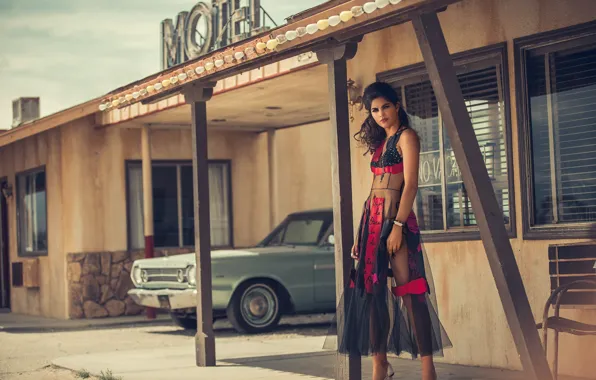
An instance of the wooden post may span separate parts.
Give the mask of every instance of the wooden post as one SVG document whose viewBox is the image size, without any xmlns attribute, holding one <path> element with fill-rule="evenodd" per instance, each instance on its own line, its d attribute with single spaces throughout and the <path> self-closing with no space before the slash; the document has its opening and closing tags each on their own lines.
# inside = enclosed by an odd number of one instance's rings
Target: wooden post
<svg viewBox="0 0 596 380">
<path fill-rule="evenodd" d="M 350 42 L 345 45 L 336 46 L 316 53 L 319 61 L 328 65 L 328 78 L 330 113 L 330 120 L 332 125 L 331 142 L 331 153 L 333 209 L 334 220 L 335 254 L 336 299 L 338 303 L 349 280 L 351 262 L 350 251 L 354 241 L 352 199 L 351 165 L 350 146 L 350 130 L 348 102 L 347 75 L 347 60 L 355 56 L 357 49 L 357 43 Z M 348 357 L 338 354 L 336 358 L 336 369 L 335 380 L 361 380 L 361 357 Z"/>
<path fill-rule="evenodd" d="M 211 257 L 209 197 L 208 163 L 207 122 L 206 103 L 212 96 L 214 84 L 205 84 L 195 83 L 183 89 L 185 100 L 191 106 L 192 130 L 193 176 L 194 215 L 195 235 L 196 275 L 197 303 L 197 333 L 195 337 L 196 359 L 197 366 L 215 366 L 215 342 L 213 328 Z"/>
<path fill-rule="evenodd" d="M 268 164 L 270 204 L 270 213 L 269 217 L 270 221 L 270 229 L 272 230 L 278 222 L 278 185 L 277 168 L 276 139 L 276 130 L 267 130 L 268 156 Z"/>
<path fill-rule="evenodd" d="M 154 226 L 153 203 L 152 180 L 151 138 L 149 125 L 142 126 L 141 139 L 142 170 L 143 194 L 143 215 L 144 237 L 144 248 L 145 258 L 154 258 Z M 156 319 L 156 312 L 154 308 L 146 307 L 146 315 L 148 319 Z"/>
<path fill-rule="evenodd" d="M 436 13 L 414 15 L 412 21 L 444 123 L 461 172 L 466 189 L 471 201 L 488 259 L 520 359 L 529 379 L 548 380 L 552 377 L 538 334 L 532 312 L 504 223 L 504 218 L 493 189 L 464 100 L 443 33 Z"/>
</svg>

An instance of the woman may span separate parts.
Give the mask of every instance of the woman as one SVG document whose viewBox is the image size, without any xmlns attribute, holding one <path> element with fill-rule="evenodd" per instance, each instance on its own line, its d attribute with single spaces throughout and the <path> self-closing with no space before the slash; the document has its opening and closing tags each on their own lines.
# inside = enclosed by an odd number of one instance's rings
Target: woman
<svg viewBox="0 0 596 380">
<path fill-rule="evenodd" d="M 374 176 L 370 194 L 365 203 L 360 224 L 352 251 L 352 257 L 358 261 L 357 267 L 352 269 L 350 281 L 344 292 L 337 314 L 338 352 L 352 355 L 373 355 L 373 380 L 391 379 L 393 375 L 393 370 L 387 360 L 387 353 L 410 352 L 413 358 L 421 356 L 423 380 L 437 379 L 432 356 L 451 344 L 439 322 L 430 298 L 432 287 L 429 271 L 425 264 L 416 217 L 412 210 L 418 187 L 418 174 L 420 147 L 418 136 L 411 128 L 409 118 L 399 101 L 397 93 L 388 83 L 376 82 L 366 88 L 362 101 L 370 114 L 355 137 L 372 154 L 371 169 Z M 387 284 L 391 276 L 391 292 Z"/>
</svg>

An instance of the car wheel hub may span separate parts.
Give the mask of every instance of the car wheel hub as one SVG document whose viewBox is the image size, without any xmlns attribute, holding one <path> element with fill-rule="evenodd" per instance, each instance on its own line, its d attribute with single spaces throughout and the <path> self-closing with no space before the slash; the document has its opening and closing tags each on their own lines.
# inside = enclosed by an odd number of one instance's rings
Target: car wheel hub
<svg viewBox="0 0 596 380">
<path fill-rule="evenodd" d="M 268 308 L 267 301 L 264 297 L 260 296 L 258 296 L 250 300 L 250 304 L 249 306 L 251 314 L 252 314 L 257 317 L 262 317 L 266 312 Z"/>
<path fill-rule="evenodd" d="M 275 317 L 277 313 L 277 299 L 272 290 L 265 286 L 261 285 L 256 285 L 246 290 L 242 298 L 241 308 L 243 319 L 250 325 L 254 327 L 263 327 L 268 325 Z"/>
</svg>

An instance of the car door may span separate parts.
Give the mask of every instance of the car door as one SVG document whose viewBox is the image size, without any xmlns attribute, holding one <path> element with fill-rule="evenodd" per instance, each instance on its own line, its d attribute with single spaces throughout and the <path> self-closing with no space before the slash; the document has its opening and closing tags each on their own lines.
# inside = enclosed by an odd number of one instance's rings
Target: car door
<svg viewBox="0 0 596 380">
<path fill-rule="evenodd" d="M 314 298 L 316 293 L 315 286 L 315 267 L 319 252 L 320 241 L 328 229 L 330 223 L 329 219 L 325 213 L 313 212 L 311 213 L 300 213 L 290 215 L 281 226 L 277 228 L 273 234 L 267 238 L 266 247 L 277 248 L 278 253 L 276 257 L 281 261 L 275 263 L 276 270 L 290 293 L 297 312 L 310 312 L 319 310 L 318 304 Z"/>
<path fill-rule="evenodd" d="M 331 224 L 324 237 L 315 251 L 314 270 L 314 297 L 317 309 L 324 310 L 334 310 L 336 305 L 335 284 L 335 262 L 334 255 L 333 232 L 333 225 Z"/>
</svg>

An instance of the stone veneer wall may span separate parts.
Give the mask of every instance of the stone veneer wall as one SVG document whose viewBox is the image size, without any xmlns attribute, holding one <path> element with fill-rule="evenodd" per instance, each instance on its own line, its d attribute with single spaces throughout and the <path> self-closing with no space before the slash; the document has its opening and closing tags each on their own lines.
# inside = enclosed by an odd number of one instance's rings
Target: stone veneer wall
<svg viewBox="0 0 596 380">
<path fill-rule="evenodd" d="M 67 255 L 67 269 L 69 304 L 69 319 L 114 317 L 125 315 L 137 315 L 143 311 L 144 307 L 136 304 L 126 293 L 134 287 L 130 275 L 130 271 L 135 260 L 144 258 L 144 251 L 136 251 L 132 252 L 105 252 L 83 253 L 71 253 Z M 176 248 L 172 249 L 155 249 L 155 257 L 161 257 L 193 252 L 194 248 Z"/>
</svg>

